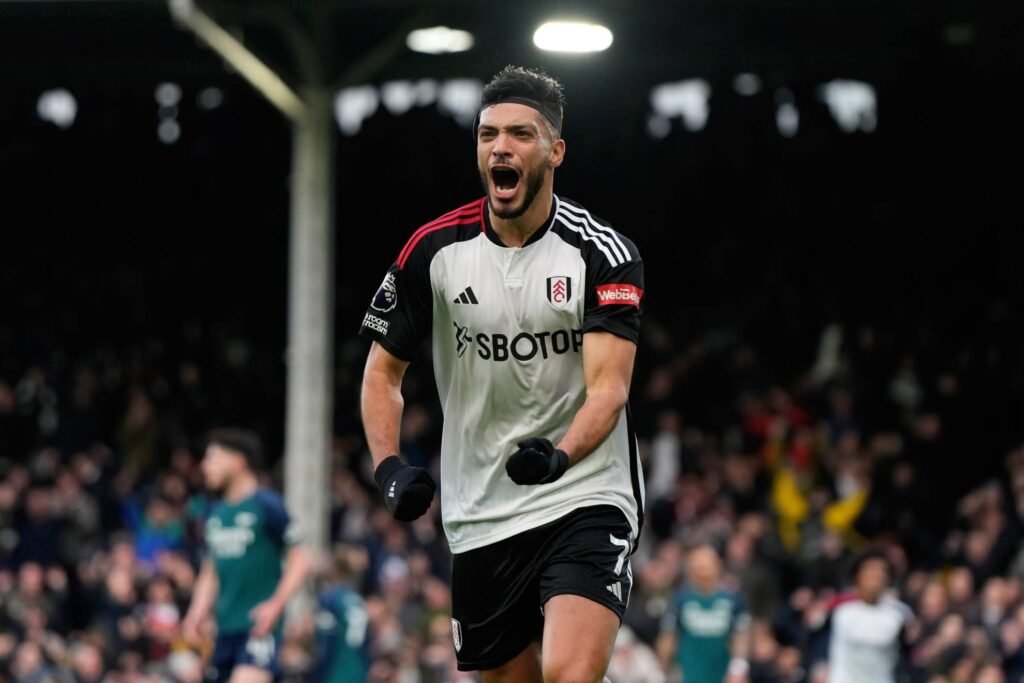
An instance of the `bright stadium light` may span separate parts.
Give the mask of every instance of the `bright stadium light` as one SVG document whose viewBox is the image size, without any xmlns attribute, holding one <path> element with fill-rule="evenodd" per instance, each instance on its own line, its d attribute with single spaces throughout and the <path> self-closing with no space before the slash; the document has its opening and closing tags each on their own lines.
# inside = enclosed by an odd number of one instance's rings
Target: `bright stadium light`
<svg viewBox="0 0 1024 683">
<path fill-rule="evenodd" d="M 666 119 L 681 118 L 686 129 L 693 132 L 700 131 L 706 126 L 709 115 L 709 100 L 711 93 L 711 85 L 703 79 L 687 79 L 677 82 L 660 84 L 653 89 L 650 96 L 651 104 L 655 114 Z M 649 130 L 656 138 L 665 130 L 663 121 L 655 121 Z"/>
<path fill-rule="evenodd" d="M 793 102 L 786 102 L 779 105 L 776 111 L 776 123 L 779 133 L 786 138 L 791 138 L 795 136 L 799 129 L 799 111 Z"/>
<path fill-rule="evenodd" d="M 154 98 L 159 106 L 168 108 L 177 106 L 181 99 L 182 93 L 180 86 L 172 82 L 165 82 L 158 84 L 154 91 Z"/>
<path fill-rule="evenodd" d="M 798 133 L 800 115 L 795 103 L 795 99 L 792 91 L 787 88 L 780 88 L 775 92 L 776 116 L 776 125 L 779 132 L 783 137 L 790 138 L 794 137 Z"/>
<path fill-rule="evenodd" d="M 342 89 L 335 98 L 335 117 L 340 129 L 344 135 L 349 136 L 354 135 L 359 132 L 364 121 L 378 111 L 380 99 L 376 87 L 369 85 L 364 85 Z"/>
<path fill-rule="evenodd" d="M 474 44 L 473 34 L 463 30 L 453 29 L 446 26 L 436 26 L 428 28 L 414 30 L 409 33 L 406 40 L 407 47 L 414 51 L 429 54 L 439 54 L 463 52 L 469 50 Z"/>
<path fill-rule="evenodd" d="M 77 102 L 72 94 L 68 90 L 60 88 L 43 92 L 40 96 L 37 103 L 37 113 L 41 120 L 50 122 L 63 129 L 71 128 L 77 115 Z"/>
<path fill-rule="evenodd" d="M 467 128 L 471 127 L 476 117 L 484 85 L 480 81 L 473 79 L 453 79 L 444 82 L 440 89 L 437 103 L 439 110 L 451 116 L 460 125 Z"/>
<path fill-rule="evenodd" d="M 835 79 L 819 87 L 819 97 L 825 101 L 832 115 L 842 131 L 852 133 L 859 130 L 868 133 L 874 132 L 877 125 L 877 95 L 873 86 L 865 82 L 841 79 Z"/>
<path fill-rule="evenodd" d="M 416 102 L 416 85 L 410 81 L 390 81 L 382 85 L 380 89 L 380 97 L 389 113 L 398 116 L 408 112 Z"/>
<path fill-rule="evenodd" d="M 535 32 L 533 38 L 535 45 L 542 50 L 551 51 L 576 53 L 599 52 L 608 49 L 613 41 L 613 34 L 607 27 L 597 24 L 583 22 L 561 21 L 551 21 L 543 24 Z"/>
<path fill-rule="evenodd" d="M 159 124 L 157 130 L 157 135 L 159 139 L 163 144 L 168 145 L 174 144 L 179 140 L 181 133 L 181 128 L 179 123 L 173 119 L 164 119 Z"/>
</svg>

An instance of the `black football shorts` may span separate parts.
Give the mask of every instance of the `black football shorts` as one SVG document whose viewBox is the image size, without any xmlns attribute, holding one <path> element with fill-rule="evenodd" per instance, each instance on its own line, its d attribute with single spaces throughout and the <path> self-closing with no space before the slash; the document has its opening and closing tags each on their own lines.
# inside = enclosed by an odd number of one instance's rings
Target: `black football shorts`
<svg viewBox="0 0 1024 683">
<path fill-rule="evenodd" d="M 606 505 L 579 508 L 555 521 L 487 546 L 454 555 L 452 586 L 453 619 L 452 628 L 459 669 L 465 671 L 494 669 L 513 659 L 541 634 L 543 625 L 543 605 L 554 596 L 562 594 L 579 595 L 606 606 L 622 619 L 633 581 L 628 558 L 632 551 L 634 539 L 630 525 L 622 511 L 615 507 Z"/>
</svg>

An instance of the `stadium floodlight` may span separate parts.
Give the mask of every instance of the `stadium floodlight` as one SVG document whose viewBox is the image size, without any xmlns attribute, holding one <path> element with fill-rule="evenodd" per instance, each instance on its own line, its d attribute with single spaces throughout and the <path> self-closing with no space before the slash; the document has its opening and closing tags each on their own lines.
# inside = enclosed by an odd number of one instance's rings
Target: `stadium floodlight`
<svg viewBox="0 0 1024 683">
<path fill-rule="evenodd" d="M 598 52 L 608 49 L 613 41 L 613 35 L 610 29 L 603 25 L 585 22 L 565 21 L 551 21 L 543 24 L 536 30 L 533 36 L 533 41 L 538 48 L 548 51 L 579 53 Z"/>
<path fill-rule="evenodd" d="M 67 129 L 72 126 L 77 115 L 78 107 L 76 99 L 69 91 L 63 88 L 45 91 L 40 96 L 37 103 L 37 113 L 40 119 L 52 123 L 62 129 Z"/>
<path fill-rule="evenodd" d="M 173 119 L 164 119 L 159 124 L 157 130 L 157 135 L 159 139 L 163 144 L 168 145 L 174 144 L 179 140 L 181 133 L 181 128 L 179 123 Z"/>
<path fill-rule="evenodd" d="M 871 84 L 859 81 L 842 79 L 835 79 L 820 86 L 818 92 L 820 98 L 825 101 L 832 115 L 844 133 L 852 133 L 859 130 L 870 134 L 877 128 L 877 97 L 875 89 Z"/>
<path fill-rule="evenodd" d="M 774 97 L 776 106 L 776 125 L 779 132 L 783 137 L 790 138 L 794 137 L 797 133 L 799 129 L 800 114 L 795 102 L 795 98 L 791 90 L 787 88 L 779 88 L 775 93 Z"/>
<path fill-rule="evenodd" d="M 182 93 L 181 87 L 177 84 L 172 82 L 162 82 L 154 89 L 154 98 L 159 106 L 168 108 L 177 106 L 181 99 Z"/>
<path fill-rule="evenodd" d="M 343 134 L 350 136 L 359 132 L 364 121 L 375 113 L 378 109 L 380 100 L 376 88 L 371 85 L 362 85 L 343 89 L 335 97 L 334 107 L 336 120 Z"/>
<path fill-rule="evenodd" d="M 652 90 L 650 99 L 655 115 L 667 120 L 677 117 L 681 118 L 687 130 L 693 132 L 702 130 L 706 125 L 709 115 L 709 100 L 711 93 L 711 85 L 703 79 L 687 79 L 679 82 L 660 84 Z M 654 129 L 649 129 L 656 138 L 667 136 L 664 121 L 654 120 Z"/>
<path fill-rule="evenodd" d="M 474 38 L 472 34 L 464 30 L 454 29 L 444 26 L 436 26 L 411 31 L 407 36 L 406 44 L 409 49 L 417 52 L 429 54 L 441 54 L 462 52 L 470 49 L 474 43 Z"/>
</svg>

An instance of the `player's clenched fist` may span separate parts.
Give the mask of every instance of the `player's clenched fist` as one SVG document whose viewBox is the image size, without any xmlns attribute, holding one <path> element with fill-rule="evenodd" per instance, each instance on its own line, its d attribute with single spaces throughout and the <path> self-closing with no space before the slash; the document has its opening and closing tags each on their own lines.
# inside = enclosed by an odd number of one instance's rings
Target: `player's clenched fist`
<svg viewBox="0 0 1024 683">
<path fill-rule="evenodd" d="M 509 459 L 506 464 L 506 471 L 511 479 L 520 485 L 543 484 L 554 482 L 564 474 L 569 465 L 568 455 L 563 450 L 555 449 L 551 441 L 546 438 L 534 437 L 517 442 L 518 449 Z"/>
<path fill-rule="evenodd" d="M 436 490 L 436 483 L 425 469 L 404 464 L 397 455 L 392 455 L 383 460 L 377 467 L 374 474 L 375 481 L 383 495 L 388 508 L 394 517 L 401 521 L 412 521 L 424 514 L 430 505 Z"/>
</svg>

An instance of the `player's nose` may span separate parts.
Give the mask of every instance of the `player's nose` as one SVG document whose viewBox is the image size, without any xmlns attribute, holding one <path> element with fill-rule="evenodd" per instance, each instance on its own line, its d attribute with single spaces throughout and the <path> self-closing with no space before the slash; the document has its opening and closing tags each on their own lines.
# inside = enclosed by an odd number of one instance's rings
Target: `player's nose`
<svg viewBox="0 0 1024 683">
<path fill-rule="evenodd" d="M 503 132 L 499 132 L 495 138 L 492 150 L 492 154 L 497 156 L 506 157 L 512 153 L 509 144 L 509 136 Z"/>
</svg>

